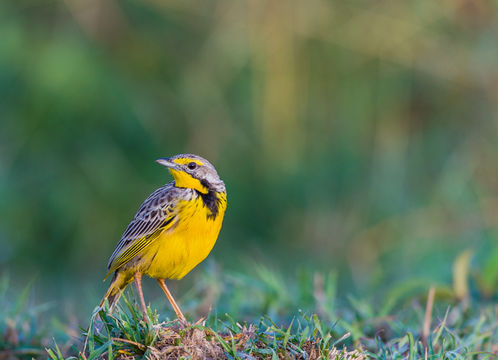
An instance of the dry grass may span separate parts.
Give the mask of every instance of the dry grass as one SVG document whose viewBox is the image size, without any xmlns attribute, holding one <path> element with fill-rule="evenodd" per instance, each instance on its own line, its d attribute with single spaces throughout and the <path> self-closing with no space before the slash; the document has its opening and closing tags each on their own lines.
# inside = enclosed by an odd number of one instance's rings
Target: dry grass
<svg viewBox="0 0 498 360">
<path fill-rule="evenodd" d="M 160 328 L 158 339 L 154 346 L 149 348 L 148 359 L 180 359 L 184 358 L 201 359 L 222 359 L 226 358 L 222 346 L 217 342 L 215 338 L 209 330 L 195 326 L 184 329 L 180 329 L 177 325 L 173 326 L 169 326 L 166 324 Z M 122 356 L 122 359 L 132 359 L 133 357 Z"/>
<path fill-rule="evenodd" d="M 158 338 L 153 346 L 148 346 L 145 353 L 145 357 L 150 360 L 200 359 L 212 360 L 221 359 L 230 359 L 222 343 L 231 343 L 239 359 L 273 359 L 272 355 L 255 354 L 259 351 L 267 349 L 266 342 L 257 340 L 259 336 L 254 326 L 242 326 L 239 332 L 235 334 L 228 332 L 218 334 L 204 326 L 204 321 L 184 328 L 175 321 L 166 323 L 158 324 Z M 295 353 L 284 350 L 277 354 L 278 359 L 328 359 L 337 360 L 342 359 L 347 360 L 354 359 L 361 360 L 366 359 L 365 355 L 356 350 L 350 351 L 334 348 L 322 350 L 320 347 L 321 339 L 307 340 L 301 348 L 304 352 L 296 358 Z M 114 339 L 118 341 L 122 340 L 130 345 L 130 350 L 120 349 L 117 359 L 124 360 L 136 359 L 136 347 L 142 345 L 131 343 L 122 339 Z M 247 350 L 253 346 L 253 354 L 248 354 Z"/>
</svg>

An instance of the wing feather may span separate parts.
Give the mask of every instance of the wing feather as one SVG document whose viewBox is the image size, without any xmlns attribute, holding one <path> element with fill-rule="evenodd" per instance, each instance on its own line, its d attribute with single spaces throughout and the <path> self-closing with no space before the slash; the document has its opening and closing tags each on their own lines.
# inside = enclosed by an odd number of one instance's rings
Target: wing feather
<svg viewBox="0 0 498 360">
<path fill-rule="evenodd" d="M 173 226 L 177 217 L 176 206 L 179 197 L 171 196 L 175 189 L 172 182 L 158 189 L 154 192 L 143 202 L 135 216 L 126 229 L 123 234 L 108 262 L 108 273 L 106 277 L 111 273 L 125 264 L 139 254 L 156 239 L 161 232 Z"/>
</svg>

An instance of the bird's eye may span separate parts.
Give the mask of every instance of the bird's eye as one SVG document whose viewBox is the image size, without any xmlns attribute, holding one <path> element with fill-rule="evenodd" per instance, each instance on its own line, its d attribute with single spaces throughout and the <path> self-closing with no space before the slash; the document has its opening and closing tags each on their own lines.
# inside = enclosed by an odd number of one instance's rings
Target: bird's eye
<svg viewBox="0 0 498 360">
<path fill-rule="evenodd" d="M 191 170 L 192 170 L 196 168 L 197 167 L 197 163 L 193 162 L 191 162 L 186 166 Z"/>
</svg>

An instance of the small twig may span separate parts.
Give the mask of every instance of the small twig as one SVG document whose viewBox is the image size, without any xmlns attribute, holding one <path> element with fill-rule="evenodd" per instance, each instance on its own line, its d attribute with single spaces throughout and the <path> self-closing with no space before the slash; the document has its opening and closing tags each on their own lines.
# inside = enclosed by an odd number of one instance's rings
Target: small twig
<svg viewBox="0 0 498 360">
<path fill-rule="evenodd" d="M 120 338 L 112 337 L 111 336 L 111 340 L 119 342 L 127 343 L 138 347 L 141 350 L 145 351 L 147 348 L 146 346 L 137 342 L 130 340 Z"/>
<path fill-rule="evenodd" d="M 425 347 L 426 345 L 427 347 L 427 342 L 430 331 L 431 325 L 432 316 L 432 312 L 434 301 L 435 289 L 433 285 L 429 290 L 427 301 L 423 327 L 422 338 Z"/>
</svg>

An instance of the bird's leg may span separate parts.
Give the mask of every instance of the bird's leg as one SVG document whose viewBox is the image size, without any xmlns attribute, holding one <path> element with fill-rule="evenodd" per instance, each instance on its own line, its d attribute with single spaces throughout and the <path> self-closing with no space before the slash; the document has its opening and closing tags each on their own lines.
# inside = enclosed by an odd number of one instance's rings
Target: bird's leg
<svg viewBox="0 0 498 360">
<path fill-rule="evenodd" d="M 142 288 L 141 282 L 142 278 L 142 273 L 138 272 L 134 274 L 134 278 L 140 301 L 144 319 L 145 321 L 147 318 L 147 311 L 143 293 Z"/>
<path fill-rule="evenodd" d="M 164 279 L 157 279 L 157 281 L 159 285 L 165 294 L 172 306 L 179 320 L 185 323 L 187 322 L 186 318 L 185 317 L 176 303 L 174 299 L 166 285 Z"/>
</svg>

